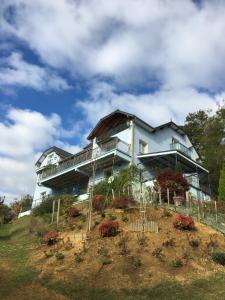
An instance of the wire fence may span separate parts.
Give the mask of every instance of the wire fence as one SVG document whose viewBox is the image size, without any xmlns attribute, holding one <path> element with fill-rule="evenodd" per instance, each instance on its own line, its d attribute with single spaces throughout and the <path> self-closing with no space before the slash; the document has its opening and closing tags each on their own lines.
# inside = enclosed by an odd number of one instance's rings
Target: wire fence
<svg viewBox="0 0 225 300">
<path fill-rule="evenodd" d="M 163 199 L 163 198 L 160 192 L 153 192 L 148 195 L 142 195 L 147 198 L 143 200 L 146 202 L 146 207 L 153 206 L 163 207 L 180 213 L 185 214 L 204 224 L 208 225 L 225 234 L 225 203 L 216 201 L 212 199 L 206 200 L 196 199 L 192 198 L 190 193 L 186 193 L 186 197 L 181 197 L 183 201 L 176 202 L 176 196 L 172 197 L 170 196 L 170 192 L 168 189 L 167 193 L 167 197 Z"/>
</svg>

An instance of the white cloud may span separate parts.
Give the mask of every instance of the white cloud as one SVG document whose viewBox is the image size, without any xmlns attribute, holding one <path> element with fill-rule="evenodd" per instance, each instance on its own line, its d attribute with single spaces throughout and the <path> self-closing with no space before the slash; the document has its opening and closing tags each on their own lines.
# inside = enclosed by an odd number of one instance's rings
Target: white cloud
<svg viewBox="0 0 225 300">
<path fill-rule="evenodd" d="M 223 64 L 225 57 L 225 42 L 224 38 L 225 26 L 225 1 L 202 1 L 201 5 L 196 5 L 190 0 L 161 1 L 155 0 L 115 0 L 111 1 L 99 0 L 79 1 L 57 0 L 38 0 L 34 1 L 24 0 L 8 0 L 3 2 L 2 7 L 1 31 L 2 35 L 12 35 L 24 41 L 38 55 L 43 62 L 55 68 L 65 68 L 74 74 L 80 74 L 87 77 L 96 75 L 111 76 L 119 82 L 129 82 L 138 83 L 141 77 L 146 83 L 157 80 L 167 87 L 200 87 L 215 90 L 224 87 L 225 75 Z"/>
<path fill-rule="evenodd" d="M 38 90 L 47 90 L 51 89 L 58 90 L 64 90 L 69 88 L 69 86 L 65 80 L 56 74 L 48 68 L 44 68 L 34 64 L 29 63 L 23 60 L 22 55 L 17 52 L 13 52 L 10 56 L 1 60 L 2 62 L 0 65 L 0 87 L 4 88 L 9 86 L 28 87 Z"/>
<path fill-rule="evenodd" d="M 56 145 L 68 151 L 74 153 L 80 150 L 79 146 L 69 144 L 64 142 L 62 132 L 66 134 L 66 130 L 62 126 L 60 117 L 58 115 L 54 114 L 47 116 L 35 111 L 26 110 L 11 108 L 6 114 L 5 121 L 0 123 L 0 135 L 1 139 L 0 156 L 0 172 L 3 176 L 0 176 L 0 195 L 4 195 L 8 196 L 7 202 L 16 196 L 23 194 L 34 192 L 35 174 L 35 163 L 42 151 L 51 146 Z"/>
<path fill-rule="evenodd" d="M 91 123 L 93 125 L 103 116 L 114 110 L 119 109 L 132 113 L 142 118 L 154 126 L 170 121 L 171 118 L 178 123 L 183 123 L 187 114 L 201 109 L 210 109 L 215 110 L 217 106 L 216 102 L 221 102 L 223 98 L 223 94 L 216 94 L 215 96 L 211 96 L 206 93 L 201 93 L 192 88 L 178 89 L 162 89 L 152 93 L 150 93 L 135 95 L 128 93 L 117 93 L 111 85 L 104 83 L 95 84 L 94 88 L 91 90 L 89 100 L 77 102 L 77 106 L 82 108 L 87 118 Z"/>
</svg>

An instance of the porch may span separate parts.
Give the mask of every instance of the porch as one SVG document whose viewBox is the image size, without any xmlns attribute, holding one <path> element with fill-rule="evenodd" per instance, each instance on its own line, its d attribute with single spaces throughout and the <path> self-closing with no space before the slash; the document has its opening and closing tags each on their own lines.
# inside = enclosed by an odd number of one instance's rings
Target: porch
<svg viewBox="0 0 225 300">
<path fill-rule="evenodd" d="M 143 165 L 149 172 L 152 176 L 151 179 L 155 178 L 157 174 L 161 171 L 165 169 L 170 169 L 175 170 L 179 167 L 181 170 L 183 175 L 187 180 L 190 186 L 190 188 L 195 190 L 197 195 L 203 193 L 206 195 L 211 195 L 211 193 L 208 174 L 208 170 L 192 159 L 180 151 L 178 150 L 170 150 L 166 151 L 158 152 L 144 154 L 137 156 Z"/>
</svg>

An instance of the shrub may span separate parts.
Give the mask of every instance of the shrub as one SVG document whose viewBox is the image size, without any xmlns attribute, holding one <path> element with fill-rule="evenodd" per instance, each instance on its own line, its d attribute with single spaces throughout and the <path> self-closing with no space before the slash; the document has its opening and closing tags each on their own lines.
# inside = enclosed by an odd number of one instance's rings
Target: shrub
<svg viewBox="0 0 225 300">
<path fill-rule="evenodd" d="M 44 251 L 44 254 L 46 258 L 52 257 L 54 254 L 51 250 L 50 252 Z"/>
<path fill-rule="evenodd" d="M 225 252 L 214 252 L 210 254 L 210 255 L 214 262 L 215 262 L 224 266 L 225 266 Z"/>
<path fill-rule="evenodd" d="M 172 238 L 165 240 L 162 244 L 162 246 L 167 247 L 171 247 L 175 246 L 175 242 L 173 238 Z"/>
<path fill-rule="evenodd" d="M 112 261 L 106 256 L 104 256 L 100 258 L 100 261 L 102 265 L 107 265 L 112 263 Z"/>
<path fill-rule="evenodd" d="M 133 205 L 136 205 L 137 203 L 136 201 L 131 198 L 127 197 L 118 197 L 114 199 L 111 204 L 112 207 L 118 209 L 125 209 Z"/>
<path fill-rule="evenodd" d="M 162 248 L 160 247 L 155 248 L 152 253 L 152 254 L 154 257 L 161 258 L 162 256 Z"/>
<path fill-rule="evenodd" d="M 172 261 L 171 261 L 170 265 L 174 268 L 179 268 L 183 266 L 183 262 L 182 259 L 176 259 Z"/>
<path fill-rule="evenodd" d="M 65 258 L 63 257 L 65 257 L 63 253 L 59 252 L 55 253 L 55 255 L 56 259 L 61 260 Z"/>
<path fill-rule="evenodd" d="M 107 220 L 105 221 L 100 225 L 99 230 L 100 234 L 102 237 L 106 237 L 115 236 L 117 234 L 119 226 L 119 223 L 116 221 L 111 221 Z"/>
<path fill-rule="evenodd" d="M 104 209 L 104 199 L 103 195 L 95 195 L 94 199 L 92 201 L 92 206 L 95 211 L 97 211 L 102 212 Z"/>
<path fill-rule="evenodd" d="M 57 231 L 53 230 L 51 230 L 47 232 L 43 237 L 43 241 L 49 245 L 53 245 L 54 244 L 57 242 L 58 235 Z"/>
<path fill-rule="evenodd" d="M 167 188 L 169 189 L 170 193 L 172 196 L 172 198 L 175 192 L 178 195 L 184 195 L 185 192 L 189 189 L 189 185 L 187 181 L 182 175 L 181 173 L 176 171 L 170 170 L 164 170 L 157 175 L 156 179 L 159 186 L 160 186 L 162 195 L 164 199 L 167 197 Z"/>
<path fill-rule="evenodd" d="M 100 221 L 96 220 L 95 222 L 95 226 L 99 225 L 100 223 Z"/>
<path fill-rule="evenodd" d="M 123 214 L 121 220 L 122 218 L 122 221 L 126 223 L 126 222 L 130 221 L 129 220 L 127 216 Z"/>
<path fill-rule="evenodd" d="M 136 268 L 140 267 L 141 265 L 141 260 L 137 258 L 132 257 L 131 263 L 133 267 L 134 266 Z"/>
<path fill-rule="evenodd" d="M 45 199 L 39 204 L 41 205 L 39 205 L 32 210 L 33 215 L 36 216 L 43 215 L 49 213 L 53 212 L 52 211 L 52 209 L 54 197 L 49 197 Z"/>
<path fill-rule="evenodd" d="M 75 253 L 75 262 L 78 263 L 82 262 L 83 260 L 83 258 L 82 258 L 80 253 Z"/>
<path fill-rule="evenodd" d="M 178 229 L 181 230 L 194 230 L 195 228 L 194 221 L 191 217 L 180 214 L 176 214 L 176 215 L 173 222 L 173 226 Z"/>
<path fill-rule="evenodd" d="M 68 211 L 66 211 L 68 216 L 73 218 L 79 216 L 80 215 L 80 211 L 76 208 L 74 207 L 70 207 L 66 210 Z"/>
<path fill-rule="evenodd" d="M 193 239 L 195 238 L 189 240 L 189 242 L 190 246 L 194 248 L 198 248 L 200 244 L 200 240 L 198 239 Z"/>
<path fill-rule="evenodd" d="M 113 221 L 117 219 L 117 217 L 111 214 L 108 215 L 108 220 Z"/>
</svg>

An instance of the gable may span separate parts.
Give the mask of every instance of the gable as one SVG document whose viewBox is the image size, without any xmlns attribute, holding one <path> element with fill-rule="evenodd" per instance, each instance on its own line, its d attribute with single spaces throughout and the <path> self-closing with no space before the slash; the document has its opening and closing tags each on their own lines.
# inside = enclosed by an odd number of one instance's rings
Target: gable
<svg viewBox="0 0 225 300">
<path fill-rule="evenodd" d="M 38 167 L 40 167 L 43 163 L 45 161 L 46 157 L 52 154 L 55 156 L 53 157 L 58 157 L 59 159 L 63 159 L 71 156 L 72 154 L 60 148 L 54 146 L 44 151 L 37 161 L 35 165 Z"/>
</svg>

